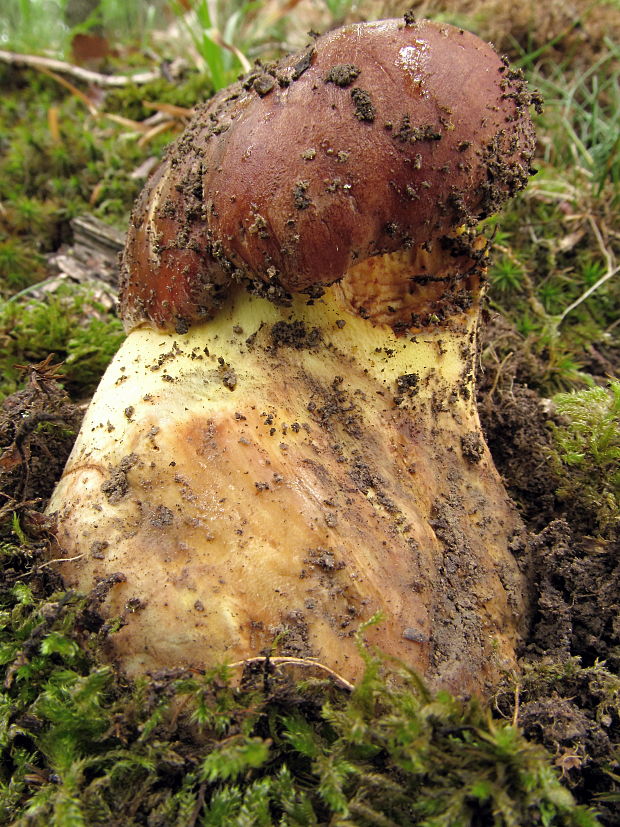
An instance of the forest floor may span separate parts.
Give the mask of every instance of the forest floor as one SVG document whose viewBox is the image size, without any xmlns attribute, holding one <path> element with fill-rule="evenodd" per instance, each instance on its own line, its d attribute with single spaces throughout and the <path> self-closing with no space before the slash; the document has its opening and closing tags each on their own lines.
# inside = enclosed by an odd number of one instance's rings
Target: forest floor
<svg viewBox="0 0 620 827">
<path fill-rule="evenodd" d="M 0 62 L 0 563 L 0 822 L 10 824 L 101 825 L 288 824 L 553 825 L 620 824 L 620 386 L 616 378 L 620 346 L 618 258 L 620 254 L 620 52 L 610 33 L 620 31 L 620 11 L 612 3 L 579 4 L 569 13 L 550 1 L 502 12 L 503 4 L 481 3 L 423 4 L 416 11 L 467 27 L 505 50 L 546 98 L 545 112 L 537 117 L 539 173 L 503 216 L 487 221 L 495 250 L 480 345 L 477 403 L 490 451 L 529 533 L 528 551 L 519 562 L 529 583 L 527 629 L 520 650 L 520 674 L 508 674 L 488 701 L 431 694 L 413 674 L 393 683 L 379 654 L 365 650 L 367 674 L 353 693 L 318 673 L 301 681 L 269 664 L 246 669 L 240 686 L 223 666 L 204 675 L 181 670 L 132 683 L 107 665 L 100 652 L 115 625 L 98 615 L 107 584 L 86 595 L 65 591 L 47 556 L 55 526 L 43 512 L 74 442 L 87 402 L 124 335 L 115 307 L 117 256 L 134 199 L 169 141 L 186 126 L 192 107 L 212 94 L 216 69 L 199 71 L 173 53 L 164 62 L 120 46 L 98 60 L 97 69 L 119 74 L 146 68 L 159 76 L 149 83 L 110 89 L 53 71 Z M 296 45 L 296 31 L 334 22 L 332 17 L 294 22 L 294 9 L 256 39 L 256 22 L 247 14 L 242 52 L 277 50 L 272 41 Z M 229 82 L 238 72 L 229 52 L 221 52 L 220 68 Z M 360 20 L 362 12 L 340 3 L 342 16 Z"/>
</svg>

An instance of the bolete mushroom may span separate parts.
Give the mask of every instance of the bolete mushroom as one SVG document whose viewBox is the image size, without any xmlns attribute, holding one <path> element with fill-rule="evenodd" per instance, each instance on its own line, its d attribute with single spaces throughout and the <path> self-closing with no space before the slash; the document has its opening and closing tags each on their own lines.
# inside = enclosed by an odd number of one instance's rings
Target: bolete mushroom
<svg viewBox="0 0 620 827">
<path fill-rule="evenodd" d="M 363 669 L 353 634 L 362 622 L 381 611 L 383 619 L 367 633 L 370 640 L 422 672 L 431 683 L 459 691 L 477 691 L 513 661 L 523 603 L 522 580 L 509 549 L 521 527 L 483 440 L 474 398 L 477 326 L 487 247 L 476 225 L 527 183 L 534 144 L 526 85 L 489 46 L 464 30 L 437 23 L 390 20 L 346 26 L 319 38 L 304 53 L 262 66 L 202 106 L 148 183 L 134 210 L 124 255 L 121 309 L 129 334 L 100 384 L 50 506 L 58 519 L 57 542 L 67 560 L 60 566 L 66 585 L 84 590 L 116 573 L 103 608 L 110 617 L 122 615 L 126 624 L 109 639 L 110 653 L 132 675 L 159 667 L 204 666 L 270 652 L 276 638 L 279 652 L 316 659 L 352 681 Z"/>
</svg>

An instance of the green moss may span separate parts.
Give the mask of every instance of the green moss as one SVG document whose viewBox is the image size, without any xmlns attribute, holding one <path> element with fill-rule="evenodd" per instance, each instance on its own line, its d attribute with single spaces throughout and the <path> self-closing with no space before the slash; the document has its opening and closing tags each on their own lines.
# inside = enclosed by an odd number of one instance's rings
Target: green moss
<svg viewBox="0 0 620 827">
<path fill-rule="evenodd" d="M 561 499 L 567 503 L 572 512 L 581 513 L 590 518 L 594 527 L 603 537 L 615 538 L 620 531 L 620 381 L 612 380 L 607 387 L 592 387 L 583 391 L 557 395 L 554 400 L 559 414 L 565 419 L 565 424 L 553 427 L 556 449 L 553 459 L 562 479 L 558 494 Z"/>
<path fill-rule="evenodd" d="M 609 278 L 564 317 L 563 313 L 614 267 L 620 251 L 617 235 L 607 229 L 616 225 L 620 196 L 620 154 L 618 150 L 618 132 L 620 124 L 618 46 L 607 39 L 586 72 L 566 55 L 559 63 L 555 57 L 521 55 L 521 61 L 531 86 L 542 91 L 545 102 L 544 112 L 535 116 L 540 148 L 535 165 L 538 169 L 525 192 L 511 202 L 502 215 L 487 222 L 495 231 L 495 260 L 489 269 L 491 303 L 524 334 L 523 350 L 529 352 L 540 365 L 539 373 L 524 378 L 547 395 L 584 384 L 587 372 L 607 376 L 613 369 L 617 332 L 616 322 L 620 313 L 620 279 Z"/>
<path fill-rule="evenodd" d="M 125 825 L 304 825 L 319 824 L 464 826 L 475 825 L 597 825 L 593 813 L 577 805 L 559 781 L 543 748 L 528 742 L 511 722 L 495 719 L 475 701 L 458 701 L 446 693 L 430 694 L 412 673 L 399 669 L 385 677 L 383 660 L 364 651 L 367 672 L 351 694 L 315 678 L 296 685 L 266 664 L 237 687 L 224 666 L 206 673 L 163 674 L 132 685 L 96 663 L 96 650 L 107 634 L 96 613 L 97 599 L 50 591 L 39 581 L 26 588 L 18 572 L 32 563 L 17 546 L 4 545 L 9 576 L 0 590 L 0 675 L 5 679 L 0 694 L 0 817 L 17 824 L 109 824 L 122 811 Z"/>
<path fill-rule="evenodd" d="M 16 390 L 22 381 L 22 375 L 16 366 L 42 361 L 49 353 L 54 353 L 59 360 L 64 362 L 62 371 L 64 386 L 77 397 L 84 397 L 93 391 L 124 336 L 120 321 L 94 299 L 91 290 L 65 287 L 60 289 L 46 300 L 24 304 L 16 301 L 5 303 L 0 311 L 0 399 Z"/>
<path fill-rule="evenodd" d="M 555 763 L 561 770 L 564 781 L 579 801 L 595 801 L 600 808 L 602 824 L 616 825 L 617 811 L 613 809 L 620 796 L 618 769 L 618 747 L 620 740 L 620 678 L 600 662 L 584 667 L 579 657 L 556 659 L 547 656 L 541 659 L 524 661 L 520 674 L 499 691 L 495 700 L 496 707 L 509 719 L 517 720 L 528 738 L 542 744 L 555 758 Z"/>
<path fill-rule="evenodd" d="M 0 163 L 0 197 L 6 207 L 0 225 L 6 233 L 27 237 L 36 250 L 54 250 L 61 241 L 68 238 L 68 220 L 76 214 L 93 210 L 95 189 L 109 178 L 117 177 L 121 166 L 125 169 L 138 166 L 145 154 L 133 140 L 118 142 L 117 137 L 118 128 L 104 130 L 100 125 L 89 124 L 82 103 L 68 97 L 62 104 L 59 116 L 61 140 L 55 141 L 49 131 L 46 112 L 35 102 L 10 129 L 9 145 Z M 124 194 L 114 211 L 100 211 L 125 221 L 140 185 L 126 176 L 122 176 Z M 162 144 L 156 144 L 149 149 L 156 150 Z M 34 213 L 36 221 L 30 221 Z"/>
<path fill-rule="evenodd" d="M 43 257 L 33 250 L 31 245 L 16 238 L 7 237 L 0 231 L 0 293 L 13 293 L 39 281 L 44 274 Z"/>
<path fill-rule="evenodd" d="M 4 101 L 0 118 L 0 271 L 0 297 L 5 297 L 41 279 L 44 273 L 42 254 L 54 250 L 71 239 L 69 220 L 80 213 L 91 212 L 103 219 L 122 228 L 127 226 L 132 205 L 144 182 L 129 175 L 149 156 L 159 156 L 173 136 L 172 132 L 156 137 L 144 146 L 138 144 L 139 133 L 131 134 L 128 127 L 116 124 L 104 116 L 96 118 L 89 114 L 81 100 L 70 94 L 54 80 L 33 70 L 18 71 L 0 64 L 0 87 Z M 212 89 L 205 77 L 193 72 L 185 81 L 174 84 L 162 79 L 145 86 L 132 86 L 111 92 L 98 104 L 102 112 L 141 120 L 154 114 L 141 104 L 145 99 L 190 108 L 211 95 Z M 49 121 L 51 111 L 56 114 L 59 135 L 51 133 Z"/>
<path fill-rule="evenodd" d="M 133 120 L 142 120 L 153 115 L 153 109 L 144 106 L 144 101 L 149 101 L 155 103 L 170 104 L 190 109 L 211 97 L 213 93 L 213 86 L 208 75 L 192 71 L 181 83 L 172 83 L 162 78 L 140 86 L 130 85 L 108 92 L 106 99 L 106 110 Z"/>
</svg>

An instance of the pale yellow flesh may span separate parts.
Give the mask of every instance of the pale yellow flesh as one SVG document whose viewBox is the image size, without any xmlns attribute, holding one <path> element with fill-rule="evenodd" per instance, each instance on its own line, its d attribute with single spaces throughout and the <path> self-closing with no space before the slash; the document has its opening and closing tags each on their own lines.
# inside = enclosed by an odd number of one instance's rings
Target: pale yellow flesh
<svg viewBox="0 0 620 827">
<path fill-rule="evenodd" d="M 239 291 L 216 318 L 180 337 L 139 328 L 130 334 L 101 382 L 49 511 L 58 513 L 58 543 L 62 557 L 80 557 L 60 566 L 67 585 L 86 591 L 99 579 L 121 571 L 127 580 L 112 587 L 103 609 L 109 616 L 126 615 L 127 624 L 110 639 L 111 653 L 130 674 L 179 665 L 202 667 L 268 652 L 277 638 L 277 652 L 315 658 L 351 680 L 363 670 L 353 635 L 359 625 L 380 610 L 385 619 L 368 633 L 369 640 L 424 673 L 430 682 L 459 691 L 479 690 L 514 660 L 522 584 L 507 545 L 519 525 L 483 443 L 480 461 L 463 455 L 461 437 L 476 442 L 479 425 L 471 390 L 475 309 L 446 328 L 403 337 L 348 312 L 336 287 L 312 303 L 301 297 L 286 309 Z M 309 348 L 273 344 L 272 325 L 277 322 L 304 322 Z M 417 394 L 398 389 L 398 376 L 419 374 Z M 116 471 L 117 487 L 101 491 Z"/>
</svg>

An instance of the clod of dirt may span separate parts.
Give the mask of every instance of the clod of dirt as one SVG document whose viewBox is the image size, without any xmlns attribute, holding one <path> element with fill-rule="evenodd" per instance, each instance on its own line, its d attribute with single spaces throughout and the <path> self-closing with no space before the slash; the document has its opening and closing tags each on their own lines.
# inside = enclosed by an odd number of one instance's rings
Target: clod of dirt
<svg viewBox="0 0 620 827">
<path fill-rule="evenodd" d="M 61 376 L 49 357 L 43 362 L 23 368 L 28 380 L 24 389 L 11 395 L 4 400 L 0 414 L 0 490 L 17 501 L 38 499 L 42 501 L 48 498 L 61 474 L 75 440 L 83 415 L 82 408 L 72 403 L 57 380 Z"/>
<path fill-rule="evenodd" d="M 517 332 L 504 318 L 494 317 L 480 331 L 483 370 L 477 379 L 477 399 L 482 428 L 495 463 L 530 529 L 538 531 L 560 515 L 555 493 L 561 482 L 549 460 L 554 440 L 548 423 L 554 417 L 545 402 L 529 385 L 536 385 L 542 369 Z M 502 341 L 509 354 L 505 357 L 496 351 L 497 341 Z"/>
<path fill-rule="evenodd" d="M 490 397 L 483 384 L 479 389 L 479 410 L 483 431 L 497 467 L 502 475 L 526 522 L 534 530 L 539 530 L 558 515 L 558 506 L 555 492 L 559 486 L 559 478 L 549 460 L 552 438 L 548 424 L 550 415 L 542 400 L 535 391 L 521 385 L 513 385 L 509 392 L 497 391 Z"/>
<path fill-rule="evenodd" d="M 603 659 L 611 670 L 620 670 L 620 548 L 617 543 L 575 535 L 565 520 L 555 520 L 532 541 L 529 580 L 534 591 L 532 628 L 529 637 L 528 651 L 557 657 L 580 656 L 585 666 Z"/>
</svg>

